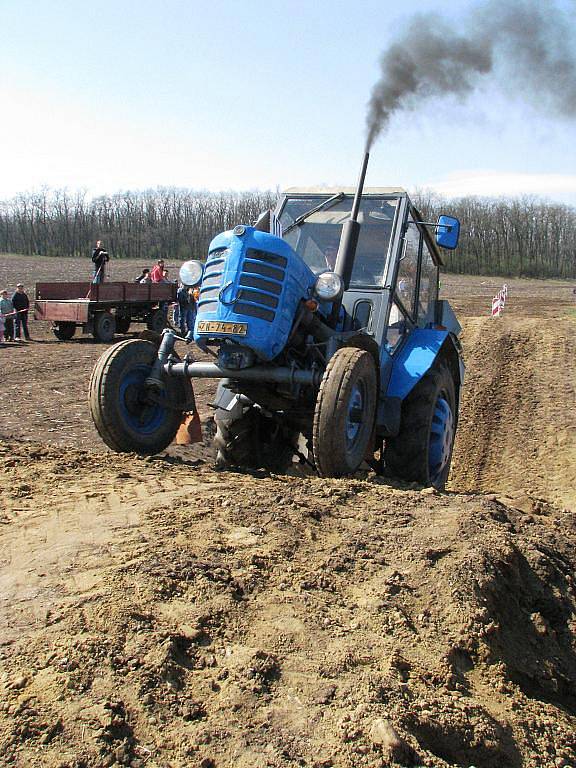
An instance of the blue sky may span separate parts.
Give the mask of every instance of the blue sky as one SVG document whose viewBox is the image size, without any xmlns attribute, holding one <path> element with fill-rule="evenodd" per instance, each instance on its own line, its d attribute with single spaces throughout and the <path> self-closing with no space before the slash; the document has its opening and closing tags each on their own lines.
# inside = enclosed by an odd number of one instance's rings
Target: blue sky
<svg viewBox="0 0 576 768">
<path fill-rule="evenodd" d="M 355 183 L 365 134 L 366 103 L 378 74 L 378 56 L 414 11 L 438 10 L 438 2 L 407 0 L 403 3 L 369 0 L 260 1 L 104 0 L 90 4 L 76 0 L 0 0 L 0 145 L 1 149 L 0 200 L 41 186 L 82 188 L 93 194 L 166 186 L 219 189 L 271 188 L 298 185 Z M 449 196 L 465 194 L 507 195 L 534 194 L 576 205 L 576 121 L 544 116 L 518 98 L 504 97 L 495 82 L 488 82 L 464 105 L 449 97 L 423 102 L 416 110 L 395 115 L 386 134 L 373 147 L 367 184 L 435 189 Z M 472 2 L 444 0 L 442 11 L 457 27 Z M 574 14 L 574 0 L 557 0 L 559 7 Z"/>
</svg>

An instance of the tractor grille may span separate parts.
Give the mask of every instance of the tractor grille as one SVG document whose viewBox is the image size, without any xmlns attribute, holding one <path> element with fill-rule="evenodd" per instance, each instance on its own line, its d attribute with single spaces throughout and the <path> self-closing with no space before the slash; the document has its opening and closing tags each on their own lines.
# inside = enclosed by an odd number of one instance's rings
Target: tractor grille
<svg viewBox="0 0 576 768">
<path fill-rule="evenodd" d="M 251 248 L 246 251 L 239 283 L 240 287 L 237 294 L 237 300 L 234 306 L 237 313 L 262 319 L 269 322 L 273 322 L 279 302 L 279 297 L 282 291 L 287 261 L 286 257 L 256 249 Z"/>
<path fill-rule="evenodd" d="M 222 282 L 225 261 L 228 254 L 228 248 L 220 248 L 211 252 L 207 260 L 202 280 L 202 284 L 198 302 L 198 307 L 200 311 L 210 311 L 216 308 L 218 301 L 218 297 Z"/>
<path fill-rule="evenodd" d="M 250 248 L 246 251 L 233 305 L 234 313 L 257 318 L 270 322 L 274 321 L 283 287 L 287 259 L 283 256 L 256 249 Z M 199 312 L 216 311 L 223 284 L 225 262 L 229 252 L 226 247 L 211 252 L 206 262 L 198 304 Z"/>
</svg>

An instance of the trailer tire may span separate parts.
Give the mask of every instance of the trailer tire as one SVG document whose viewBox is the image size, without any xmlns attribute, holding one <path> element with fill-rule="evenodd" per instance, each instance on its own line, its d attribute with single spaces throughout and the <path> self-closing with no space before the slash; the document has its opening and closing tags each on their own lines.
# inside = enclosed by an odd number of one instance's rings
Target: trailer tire
<svg viewBox="0 0 576 768">
<path fill-rule="evenodd" d="M 74 337 L 76 330 L 76 324 L 73 322 L 68 322 L 62 321 L 54 325 L 52 330 L 57 339 L 62 341 L 66 341 L 70 340 Z"/>
<path fill-rule="evenodd" d="M 116 329 L 116 324 L 114 316 L 109 312 L 97 312 L 94 316 L 94 338 L 98 341 L 105 343 L 107 343 L 113 340 Z"/>
<path fill-rule="evenodd" d="M 166 320 L 164 312 L 162 309 L 154 309 L 150 314 L 146 322 L 148 329 L 156 333 L 161 334 L 163 330 L 166 326 Z"/>
<path fill-rule="evenodd" d="M 373 433 L 377 400 L 377 372 L 373 356 L 370 352 L 356 348 L 347 347 L 338 350 L 330 360 L 321 382 L 314 413 L 312 443 L 314 460 L 318 474 L 324 477 L 338 477 L 355 472 L 365 458 Z"/>
<path fill-rule="evenodd" d="M 115 319 L 116 321 L 116 332 L 120 334 L 125 334 L 129 331 L 131 323 L 131 317 L 124 315 L 119 315 L 117 314 Z"/>
<path fill-rule="evenodd" d="M 181 422 L 184 405 L 188 402 L 185 380 L 177 378 L 165 378 L 165 389 L 160 402 L 148 401 L 145 382 L 157 357 L 157 346 L 151 342 L 140 339 L 129 339 L 110 347 L 99 359 L 92 373 L 89 389 L 89 402 L 92 418 L 99 434 L 108 446 L 117 452 L 134 452 L 146 455 L 155 454 L 165 449 L 173 440 Z M 179 403 L 183 410 L 178 410 Z"/>
<path fill-rule="evenodd" d="M 451 371 L 445 361 L 439 361 L 425 374 L 403 402 L 399 435 L 386 439 L 384 458 L 387 472 L 398 478 L 443 490 L 447 480 L 450 468 L 456 427 L 456 403 L 455 384 Z"/>
<path fill-rule="evenodd" d="M 276 473 L 283 473 L 291 466 L 296 447 L 298 432 L 283 427 L 264 415 L 256 407 L 248 407 L 239 416 L 231 420 L 228 414 L 220 408 L 216 410 L 214 418 L 216 426 L 216 433 L 213 440 L 217 468 L 233 466 L 251 469 L 263 468 Z"/>
</svg>

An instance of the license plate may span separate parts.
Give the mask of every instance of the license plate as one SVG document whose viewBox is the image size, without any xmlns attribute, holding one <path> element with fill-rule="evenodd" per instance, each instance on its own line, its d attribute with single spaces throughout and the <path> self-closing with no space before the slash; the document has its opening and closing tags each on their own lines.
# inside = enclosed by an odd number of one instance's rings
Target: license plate
<svg viewBox="0 0 576 768">
<path fill-rule="evenodd" d="M 246 336 L 248 328 L 248 323 L 238 323 L 214 321 L 199 321 L 197 329 L 199 333 L 214 333 L 232 335 L 239 335 Z"/>
</svg>

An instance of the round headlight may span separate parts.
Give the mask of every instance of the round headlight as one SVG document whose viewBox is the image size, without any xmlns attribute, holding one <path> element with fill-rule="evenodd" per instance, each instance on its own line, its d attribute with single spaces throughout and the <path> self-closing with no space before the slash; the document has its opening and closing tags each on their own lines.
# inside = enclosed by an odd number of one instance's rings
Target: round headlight
<svg viewBox="0 0 576 768">
<path fill-rule="evenodd" d="M 181 267 L 179 273 L 180 282 L 187 287 L 192 287 L 196 285 L 201 281 L 204 267 L 200 261 L 195 260 L 191 260 L 184 263 Z"/>
<path fill-rule="evenodd" d="M 331 272 L 322 272 L 317 278 L 314 288 L 315 295 L 322 301 L 333 301 L 340 297 L 343 291 L 343 283 L 341 277 L 335 273 Z"/>
</svg>

